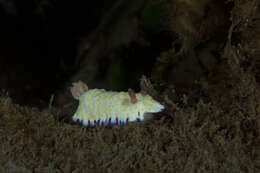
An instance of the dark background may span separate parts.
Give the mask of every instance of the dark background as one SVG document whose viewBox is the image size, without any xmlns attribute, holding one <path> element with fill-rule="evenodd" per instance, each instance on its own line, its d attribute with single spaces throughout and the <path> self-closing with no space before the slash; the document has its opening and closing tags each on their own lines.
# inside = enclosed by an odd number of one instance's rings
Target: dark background
<svg viewBox="0 0 260 173">
<path fill-rule="evenodd" d="M 42 0 L 36 1 L 3 1 L 0 1 L 0 63 L 0 86 L 3 91 L 9 93 L 16 103 L 38 106 L 47 104 L 51 95 L 58 92 L 63 89 L 67 89 L 69 83 L 74 81 L 73 75 L 77 74 L 83 61 L 87 61 L 88 57 L 80 56 L 80 47 L 85 45 L 84 41 L 88 39 L 95 31 L 116 2 L 103 0 L 93 1 L 80 1 L 76 3 L 67 1 L 46 1 Z M 152 24 L 150 28 L 144 26 L 142 19 L 142 10 L 138 10 L 132 15 L 138 19 L 137 29 L 133 31 L 136 37 L 128 39 L 127 43 L 120 43 L 111 51 L 101 56 L 98 61 L 99 65 L 99 69 L 98 74 L 95 74 L 94 80 L 99 79 L 99 85 L 94 82 L 90 83 L 90 87 L 97 87 L 115 90 L 125 90 L 131 87 L 137 89 L 139 80 L 142 74 L 150 75 L 155 58 L 160 54 L 160 51 L 168 49 L 171 45 L 171 41 L 166 32 L 159 31 L 157 26 Z M 113 24 L 107 24 L 107 26 L 103 27 L 101 32 L 105 31 Z M 120 15 L 120 10 L 115 14 L 115 16 Z M 79 80 L 85 80 L 82 76 Z M 146 5 L 141 5 L 142 9 Z M 151 17 L 146 17 L 146 21 Z M 112 37 L 117 37 L 115 33 Z M 128 30 L 123 27 L 122 30 Z M 77 58 L 80 59 L 77 63 Z"/>
</svg>

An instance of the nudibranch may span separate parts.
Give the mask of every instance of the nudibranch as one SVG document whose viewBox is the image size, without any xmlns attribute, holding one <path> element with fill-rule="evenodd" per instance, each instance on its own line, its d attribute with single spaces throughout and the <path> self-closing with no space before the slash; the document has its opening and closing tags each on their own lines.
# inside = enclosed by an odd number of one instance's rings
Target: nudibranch
<svg viewBox="0 0 260 173">
<path fill-rule="evenodd" d="M 146 93 L 145 87 L 141 85 L 141 92 L 136 94 L 132 89 L 129 89 L 128 92 L 121 92 L 107 91 L 103 89 L 88 89 L 87 85 L 80 81 L 76 83 L 73 83 L 73 87 L 71 87 L 71 91 L 72 95 L 75 99 L 79 100 L 79 105 L 76 112 L 72 118 L 73 121 L 82 123 L 85 126 L 92 126 L 99 125 L 97 126 L 116 125 L 122 125 L 127 124 L 131 122 L 142 121 L 151 118 L 151 113 L 156 113 L 162 111 L 165 107 Z"/>
</svg>

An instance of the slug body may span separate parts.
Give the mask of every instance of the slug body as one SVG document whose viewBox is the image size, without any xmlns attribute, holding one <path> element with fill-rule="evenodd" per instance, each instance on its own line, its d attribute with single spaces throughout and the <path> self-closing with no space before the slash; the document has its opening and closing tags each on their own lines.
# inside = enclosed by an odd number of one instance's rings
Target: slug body
<svg viewBox="0 0 260 173">
<path fill-rule="evenodd" d="M 84 92 L 79 98 L 79 105 L 77 110 L 73 117 L 72 116 L 73 121 L 77 121 L 81 122 L 85 126 L 93 126 L 97 125 L 101 126 L 112 125 L 123 125 L 132 122 L 140 121 L 144 120 L 147 113 L 154 113 L 162 111 L 165 107 L 155 100 L 150 96 L 148 94 L 144 95 L 140 93 L 134 94 L 135 99 L 134 100 L 129 92 L 117 92 L 107 91 L 103 89 L 91 89 Z"/>
</svg>

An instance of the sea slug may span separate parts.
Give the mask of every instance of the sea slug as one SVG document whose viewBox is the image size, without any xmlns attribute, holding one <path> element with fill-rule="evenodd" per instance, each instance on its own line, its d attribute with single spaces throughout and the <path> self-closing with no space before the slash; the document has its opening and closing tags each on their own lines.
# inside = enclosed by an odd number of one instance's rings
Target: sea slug
<svg viewBox="0 0 260 173">
<path fill-rule="evenodd" d="M 80 81 L 74 84 L 73 82 L 73 87 L 71 87 L 71 91 L 72 95 L 75 99 L 79 100 L 79 105 L 76 112 L 72 117 L 73 121 L 82 123 L 85 126 L 92 126 L 99 125 L 97 126 L 116 125 L 122 125 L 127 124 L 130 122 L 143 121 L 143 120 L 151 118 L 152 113 L 156 113 L 162 111 L 165 107 L 148 95 L 145 89 L 141 85 L 141 92 L 136 94 L 132 89 L 129 89 L 128 92 L 119 92 L 107 91 L 103 89 L 88 89 L 87 85 Z"/>
</svg>

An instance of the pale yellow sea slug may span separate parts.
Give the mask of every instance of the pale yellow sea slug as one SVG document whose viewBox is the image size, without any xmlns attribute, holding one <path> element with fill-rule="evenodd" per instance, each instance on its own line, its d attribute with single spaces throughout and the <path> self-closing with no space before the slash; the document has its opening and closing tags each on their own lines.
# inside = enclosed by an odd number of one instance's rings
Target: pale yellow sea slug
<svg viewBox="0 0 260 173">
<path fill-rule="evenodd" d="M 85 126 L 93 126 L 97 125 L 101 126 L 112 125 L 123 125 L 132 122 L 141 121 L 146 119 L 146 117 L 151 117 L 149 113 L 154 113 L 162 111 L 164 108 L 164 106 L 150 96 L 143 90 L 139 93 L 135 94 L 133 90 L 129 89 L 128 92 L 119 92 L 107 91 L 103 89 L 88 89 L 87 85 L 80 81 L 76 83 L 73 83 L 73 87 L 71 87 L 71 92 L 74 98 L 79 100 L 79 105 L 76 112 L 72 117 L 73 121 L 82 123 Z"/>
</svg>

